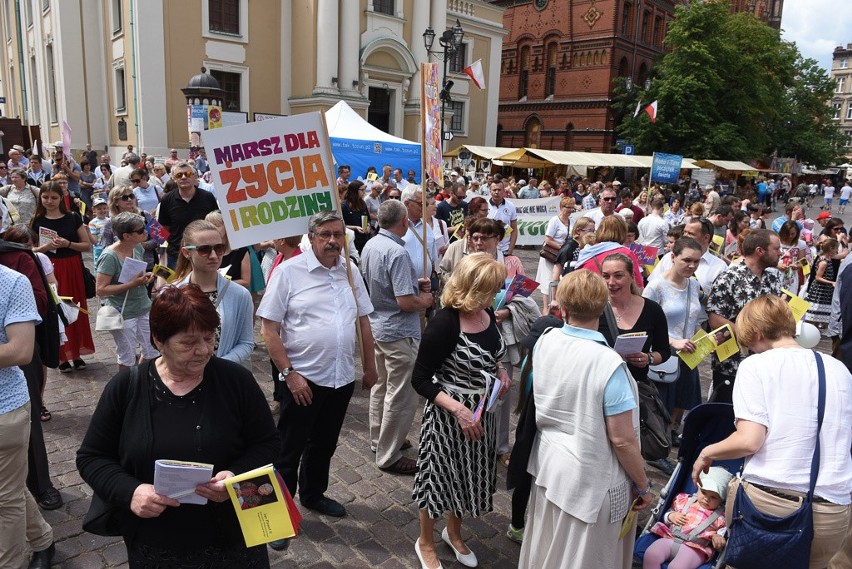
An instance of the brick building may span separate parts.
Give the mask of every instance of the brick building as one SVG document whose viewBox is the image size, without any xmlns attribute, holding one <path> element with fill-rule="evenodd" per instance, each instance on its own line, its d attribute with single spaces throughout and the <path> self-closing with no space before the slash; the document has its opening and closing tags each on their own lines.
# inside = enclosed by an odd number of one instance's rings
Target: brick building
<svg viewBox="0 0 852 569">
<path fill-rule="evenodd" d="M 841 46 L 836 47 L 833 53 L 833 60 L 830 75 L 837 83 L 835 93 L 830 103 L 833 111 L 833 119 L 846 137 L 847 143 L 846 153 L 848 158 L 852 158 L 852 42 L 845 47 Z"/>
<path fill-rule="evenodd" d="M 507 147 L 536 147 L 546 149 L 603 152 L 615 151 L 615 126 L 618 120 L 611 108 L 613 80 L 618 77 L 631 78 L 637 101 L 641 99 L 645 83 L 654 60 L 663 50 L 663 40 L 679 0 L 493 0 L 494 4 L 504 7 L 503 26 L 508 32 L 503 42 L 497 135 L 497 145 Z M 770 26 L 779 27 L 783 0 L 732 0 L 732 12 L 752 11 Z"/>
</svg>

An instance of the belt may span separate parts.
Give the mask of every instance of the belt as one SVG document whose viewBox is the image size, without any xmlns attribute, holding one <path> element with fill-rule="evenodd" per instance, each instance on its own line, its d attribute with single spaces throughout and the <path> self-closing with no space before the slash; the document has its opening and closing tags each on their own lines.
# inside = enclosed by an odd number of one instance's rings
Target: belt
<svg viewBox="0 0 852 569">
<path fill-rule="evenodd" d="M 799 502 L 803 500 L 805 496 L 798 496 L 779 490 L 759 484 L 751 482 L 748 484 L 755 487 L 762 491 L 777 497 L 791 501 Z M 830 503 L 830 501 L 824 498 L 814 495 L 812 499 L 812 503 Z"/>
</svg>

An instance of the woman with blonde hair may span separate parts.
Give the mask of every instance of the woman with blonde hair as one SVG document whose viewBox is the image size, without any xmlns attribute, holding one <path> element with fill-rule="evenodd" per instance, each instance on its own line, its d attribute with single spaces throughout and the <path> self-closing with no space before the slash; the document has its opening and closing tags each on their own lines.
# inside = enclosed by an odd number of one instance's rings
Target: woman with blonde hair
<svg viewBox="0 0 852 569">
<path fill-rule="evenodd" d="M 849 450 L 852 445 L 852 376 L 844 364 L 830 356 L 802 348 L 795 340 L 796 322 L 786 302 L 777 296 L 764 296 L 747 303 L 736 318 L 737 341 L 754 353 L 740 363 L 733 389 L 733 404 L 737 430 L 723 441 L 705 447 L 695 461 L 692 476 L 697 481 L 700 473 L 707 472 L 713 461 L 746 457 L 741 477 L 735 477 L 729 486 L 725 518 L 734 519 L 735 496 L 741 490 L 756 509 L 768 515 L 783 518 L 798 510 L 811 485 L 811 468 L 815 445 L 820 449 L 817 475 L 811 504 L 815 534 L 810 547 L 810 569 L 824 568 L 841 546 L 852 516 L 852 461 Z M 819 376 L 816 358 L 822 358 L 826 396 L 821 430 L 817 431 Z"/>
<path fill-rule="evenodd" d="M 254 251 L 247 247 L 243 247 L 236 249 L 232 249 L 229 242 L 222 215 L 219 211 L 209 212 L 204 219 L 216 226 L 221 236 L 226 248 L 225 254 L 221 260 L 221 267 L 228 268 L 224 275 L 229 278 L 234 282 L 241 285 L 246 288 L 249 288 L 251 283 L 251 261 L 249 256 Z"/>
<path fill-rule="evenodd" d="M 563 197 L 560 201 L 560 208 L 558 214 L 550 219 L 545 230 L 544 247 L 540 256 L 535 280 L 540 283 L 539 290 L 542 294 L 542 314 L 548 314 L 550 303 L 550 277 L 554 271 L 555 261 L 550 260 L 544 256 L 545 251 L 552 251 L 555 257 L 570 236 L 570 216 L 574 213 L 575 201 L 573 197 Z"/>
<path fill-rule="evenodd" d="M 500 362 L 505 349 L 491 306 L 506 277 L 505 267 L 486 253 L 476 253 L 467 256 L 459 262 L 444 289 L 441 299 L 443 306 L 430 320 L 423 334 L 412 378 L 412 387 L 428 401 L 424 409 L 413 495 L 420 512 L 420 535 L 414 546 L 422 568 L 441 567 L 434 541 L 434 524 L 445 512 L 449 512 L 449 520 L 441 538 L 453 551 L 457 560 L 467 567 L 477 567 L 476 555 L 465 545 L 461 535 L 462 515 L 476 517 L 493 510 L 493 497 L 496 487 L 496 421 L 492 413 L 485 411 L 476 419 L 473 412 L 487 394 L 485 374 L 501 380 L 498 397 L 502 399 L 511 387 L 511 380 Z"/>
<path fill-rule="evenodd" d="M 146 262 L 147 270 L 151 270 L 156 262 L 158 250 L 165 240 L 164 235 L 157 230 L 160 226 L 150 213 L 139 210 L 137 202 L 137 198 L 132 188 L 128 186 L 118 186 L 109 191 L 107 202 L 110 216 L 104 225 L 101 241 L 104 248 L 109 247 L 119 239 L 113 231 L 111 219 L 120 213 L 125 212 L 139 214 L 145 219 L 145 228 L 149 237 L 142 243 L 143 253 L 142 259 Z"/>
<path fill-rule="evenodd" d="M 519 569 L 566 567 L 600 567 L 626 569 L 631 568 L 634 531 L 630 528 L 625 538 L 618 539 L 622 522 L 636 499 L 635 511 L 647 508 L 652 502 L 651 484 L 645 472 L 639 445 L 639 423 L 637 387 L 620 356 L 608 347 L 604 338 L 597 330 L 599 318 L 608 300 L 608 287 L 600 276 L 583 270 L 572 272 L 561 281 L 555 294 L 566 320 L 564 328 L 548 330 L 538 338 L 533 356 L 534 381 L 532 389 L 537 429 L 527 468 L 533 477 L 528 516 L 519 562 Z"/>
</svg>

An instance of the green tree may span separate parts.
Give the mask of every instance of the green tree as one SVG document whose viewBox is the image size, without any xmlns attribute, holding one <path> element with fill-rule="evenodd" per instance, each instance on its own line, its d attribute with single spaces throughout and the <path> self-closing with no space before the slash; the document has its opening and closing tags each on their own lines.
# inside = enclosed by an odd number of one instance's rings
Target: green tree
<svg viewBox="0 0 852 569">
<path fill-rule="evenodd" d="M 618 135 L 636 145 L 637 152 L 647 154 L 655 151 L 676 153 L 698 158 L 746 160 L 768 156 L 777 151 L 779 156 L 795 156 L 806 162 L 822 167 L 839 157 L 841 135 L 833 122 L 827 104 L 834 83 L 814 61 L 803 59 L 794 44 L 781 40 L 779 33 L 747 13 L 731 14 L 728 1 L 709 2 L 691 0 L 678 6 L 665 41 L 668 50 L 652 69 L 652 84 L 647 91 L 628 91 L 620 78 L 614 87 L 614 109 L 621 119 L 617 129 Z M 643 106 L 658 100 L 657 122 L 652 124 L 645 112 L 633 117 L 636 102 L 641 99 Z"/>
</svg>

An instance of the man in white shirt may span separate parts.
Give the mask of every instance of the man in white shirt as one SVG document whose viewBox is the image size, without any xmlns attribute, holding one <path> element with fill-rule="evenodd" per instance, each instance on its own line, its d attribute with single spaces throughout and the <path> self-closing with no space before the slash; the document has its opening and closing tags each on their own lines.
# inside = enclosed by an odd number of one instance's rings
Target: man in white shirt
<svg viewBox="0 0 852 569">
<path fill-rule="evenodd" d="M 502 181 L 495 181 L 490 184 L 490 189 L 491 199 L 488 200 L 489 210 L 488 217 L 502 222 L 506 228 L 508 234 L 498 245 L 498 249 L 505 255 L 513 255 L 514 249 L 518 234 L 517 219 L 517 212 L 515 207 L 512 203 L 505 200 L 505 189 Z"/>
<path fill-rule="evenodd" d="M 850 181 L 846 180 L 843 186 L 840 191 L 839 204 L 839 214 L 843 215 L 848 204 L 849 200 L 852 195 L 852 186 L 850 186 Z"/>
<path fill-rule="evenodd" d="M 400 168 L 396 168 L 393 172 L 393 180 L 395 184 L 397 189 L 401 191 L 410 185 L 408 181 L 403 177 L 403 173 Z"/>
<path fill-rule="evenodd" d="M 117 167 L 111 164 L 111 159 L 110 155 L 105 153 L 101 155 L 100 160 L 101 165 L 107 165 L 110 169 L 113 174 L 117 171 Z M 98 168 L 93 168 L 97 178 L 102 179 L 104 175 L 100 167 L 96 167 Z"/>
<path fill-rule="evenodd" d="M 596 229 L 604 217 L 612 215 L 619 215 L 623 218 L 624 216 L 619 212 L 615 212 L 615 208 L 618 199 L 616 190 L 609 188 L 605 188 L 600 194 L 599 203 L 600 201 L 600 207 L 585 211 L 582 217 L 590 218 L 594 221 Z"/>
<path fill-rule="evenodd" d="M 656 198 L 651 202 L 652 212 L 642 218 L 638 224 L 639 234 L 637 241 L 641 244 L 655 247 L 661 252 L 667 242 L 667 235 L 669 228 L 669 223 L 663 219 L 662 215 L 665 202 L 660 198 Z"/>
<path fill-rule="evenodd" d="M 825 185 L 823 189 L 824 195 L 824 204 L 822 208 L 829 211 L 832 211 L 835 188 L 829 180 Z"/>
<path fill-rule="evenodd" d="M 727 268 L 727 264 L 722 260 L 708 251 L 714 232 L 713 224 L 706 218 L 703 222 L 698 218 L 689 218 L 684 227 L 683 235 L 697 240 L 701 245 L 703 253 L 695 273 L 695 277 L 700 284 L 704 295 L 708 293 L 716 277 Z M 649 276 L 649 282 L 657 278 L 661 278 L 663 274 L 672 267 L 673 263 L 671 252 L 661 258 L 657 266 Z"/>
<path fill-rule="evenodd" d="M 339 503 L 325 496 L 329 479 L 329 469 L 349 402 L 354 392 L 356 334 L 354 324 L 359 326 L 362 338 L 361 362 L 364 370 L 362 389 L 370 389 L 376 382 L 374 343 L 368 315 L 374 311 L 359 271 L 352 271 L 353 287 L 349 285 L 345 259 L 340 255 L 345 242 L 344 222 L 336 212 L 324 211 L 311 218 L 308 235 L 311 246 L 301 254 L 284 262 L 274 271 L 257 312 L 270 357 L 280 373 L 278 380 L 284 382 L 278 428 L 282 434 L 282 455 L 276 466 L 291 494 L 295 495 L 298 481 L 300 500 L 303 506 L 329 516 L 343 517 L 347 510 Z M 275 549 L 284 549 L 286 544 L 282 543 Z"/>
<path fill-rule="evenodd" d="M 420 186 L 411 184 L 401 193 L 400 198 L 408 212 L 408 230 L 403 237 L 405 248 L 419 277 L 429 278 L 437 268 L 435 264 L 438 258 L 438 253 L 432 228 L 427 224 L 426 229 L 426 252 L 425 263 L 427 271 L 424 275 L 423 217 L 422 206 L 422 190 Z"/>
</svg>

